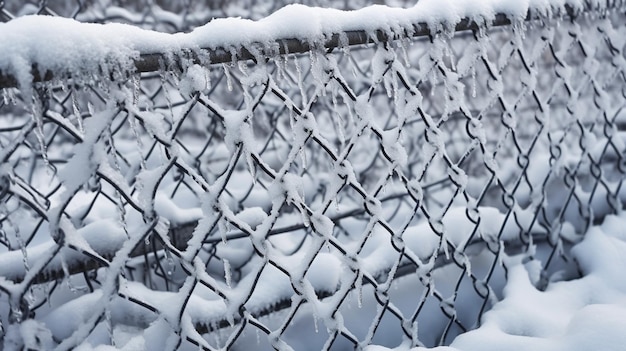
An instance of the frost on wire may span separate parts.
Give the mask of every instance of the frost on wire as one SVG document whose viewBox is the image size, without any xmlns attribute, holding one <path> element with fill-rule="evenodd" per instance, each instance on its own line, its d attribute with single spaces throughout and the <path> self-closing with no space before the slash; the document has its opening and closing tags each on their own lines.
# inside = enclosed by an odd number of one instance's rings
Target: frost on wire
<svg viewBox="0 0 626 351">
<path fill-rule="evenodd" d="M 21 16 L 0 24 L 0 76 L 4 88 L 0 108 L 0 318 L 3 349 L 94 349 L 108 345 L 122 349 L 351 349 L 448 345 L 462 349 L 478 349 L 486 343 L 515 342 L 488 331 L 495 325 L 512 335 L 521 328 L 532 336 L 549 338 L 565 331 L 566 320 L 533 329 L 505 314 L 532 300 L 547 310 L 558 283 L 574 283 L 582 290 L 600 285 L 617 292 L 603 303 L 618 301 L 626 289 L 609 284 L 619 273 L 600 262 L 612 239 L 624 246 L 617 229 L 624 218 L 615 217 L 625 199 L 623 113 L 625 27 L 622 4 L 568 1 L 479 1 L 464 7 L 464 2 L 431 0 L 406 8 L 371 6 L 354 11 L 289 5 L 256 21 L 231 17 L 210 20 L 213 9 L 163 9 L 154 4 L 146 17 L 115 6 L 79 8 L 72 16 L 92 23 L 120 19 L 131 24 L 95 24 L 54 16 Z M 366 37 L 364 45 L 349 45 L 358 32 Z M 22 12 L 54 12 L 44 4 L 36 11 L 26 5 Z"/>
</svg>

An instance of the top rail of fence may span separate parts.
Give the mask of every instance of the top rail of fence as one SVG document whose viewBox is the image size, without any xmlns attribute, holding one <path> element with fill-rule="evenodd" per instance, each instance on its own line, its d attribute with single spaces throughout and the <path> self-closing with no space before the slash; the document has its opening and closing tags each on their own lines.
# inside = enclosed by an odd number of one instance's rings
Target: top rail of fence
<svg viewBox="0 0 626 351">
<path fill-rule="evenodd" d="M 278 55 L 304 53 L 316 48 L 329 50 L 379 42 L 386 42 L 408 38 L 426 37 L 447 32 L 477 31 L 482 28 L 505 26 L 517 22 L 554 19 L 570 20 L 592 13 L 601 16 L 626 7 L 624 0 L 587 0 L 583 1 L 546 1 L 533 7 L 522 6 L 514 7 L 495 1 L 492 7 L 482 12 L 468 8 L 457 11 L 438 11 L 438 7 L 421 2 L 411 8 L 405 9 L 375 6 L 353 11 L 313 8 L 298 4 L 299 20 L 305 20 L 298 26 L 306 28 L 295 35 L 284 31 L 280 22 L 288 19 L 292 11 L 282 9 L 261 21 L 253 22 L 248 20 L 228 18 L 224 21 L 212 21 L 190 33 L 165 34 L 137 29 L 137 38 L 127 43 L 130 62 L 125 69 L 125 74 L 153 72 L 175 65 L 182 67 L 181 60 L 208 65 L 250 60 L 257 60 Z M 87 61 L 95 59 L 90 53 L 77 46 L 70 49 L 76 51 L 57 55 L 54 51 L 45 55 L 33 53 L 38 49 L 38 41 L 27 40 L 26 44 L 13 42 L 10 35 L 0 45 L 6 48 L 0 55 L 0 88 L 12 88 L 32 82 L 43 82 L 67 78 L 78 75 L 68 62 L 60 62 L 55 56 L 83 57 Z M 98 30 L 89 33 L 105 37 L 115 35 L 111 27 L 96 25 Z M 16 32 L 14 38 L 24 39 L 19 26 L 9 27 L 11 21 L 3 25 L 7 33 Z M 30 61 L 32 68 L 30 72 L 25 72 L 19 64 Z M 96 65 L 103 64 L 112 57 L 96 58 Z M 230 31 L 238 32 L 224 40 L 218 37 Z M 273 27 L 280 29 L 266 33 L 265 29 Z M 12 46 L 20 46 L 19 50 L 8 50 Z M 40 25 L 39 30 L 44 32 L 46 27 Z M 105 52 L 117 49 L 105 47 Z M 93 24 L 73 23 L 73 25 L 89 25 Z M 41 61 L 33 57 L 46 58 Z M 79 33 L 81 27 L 74 27 Z M 58 36 L 58 40 L 66 39 Z"/>
</svg>

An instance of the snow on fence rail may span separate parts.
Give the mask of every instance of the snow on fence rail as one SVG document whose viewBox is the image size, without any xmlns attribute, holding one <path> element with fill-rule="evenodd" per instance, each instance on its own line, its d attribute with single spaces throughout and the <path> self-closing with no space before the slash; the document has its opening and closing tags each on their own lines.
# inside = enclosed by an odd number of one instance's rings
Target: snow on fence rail
<svg viewBox="0 0 626 351">
<path fill-rule="evenodd" d="M 624 6 L 622 2 L 515 5 L 489 0 L 472 9 L 439 1 L 422 1 L 410 9 L 371 7 L 352 12 L 291 6 L 259 22 L 228 18 L 196 28 L 181 28 L 185 21 L 153 4 L 152 18 L 115 8 L 127 18 L 168 19 L 189 34 L 164 34 L 128 26 L 87 24 L 56 17 L 18 17 L 0 25 L 0 82 L 4 99 L 0 103 L 0 315 L 3 349 L 68 349 L 106 344 L 129 349 L 223 348 L 350 349 L 375 344 L 391 347 L 449 344 L 456 336 L 479 325 L 482 314 L 501 298 L 509 269 L 523 264 L 537 288 L 581 275 L 568 249 L 582 239 L 588 227 L 620 209 L 624 200 L 626 99 Z M 80 2 L 72 17 L 93 19 L 99 14 Z M 0 11 L 6 19 L 13 17 L 1 4 Z M 44 0 L 38 10 L 51 13 Z"/>
</svg>

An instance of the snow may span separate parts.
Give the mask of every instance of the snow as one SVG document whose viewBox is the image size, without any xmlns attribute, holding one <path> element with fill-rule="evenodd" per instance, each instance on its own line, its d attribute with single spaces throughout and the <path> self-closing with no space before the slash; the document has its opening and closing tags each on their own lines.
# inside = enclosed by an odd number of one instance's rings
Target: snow
<svg viewBox="0 0 626 351">
<path fill-rule="evenodd" d="M 355 91 L 341 92 L 335 83 L 343 80 L 338 58 L 311 52 L 309 68 L 295 64 L 292 97 L 271 107 L 287 108 L 283 125 L 269 126 L 282 136 L 273 141 L 276 152 L 259 153 L 266 130 L 252 127 L 268 111 L 255 112 L 258 90 L 287 95 L 264 67 L 222 65 L 229 93 L 244 95 L 238 110 L 213 103 L 223 96 L 209 94 L 211 69 L 194 63 L 173 80 L 179 91 L 165 96 L 167 108 L 137 107 L 140 87 L 151 93 L 152 87 L 132 76 L 134 88 L 111 92 L 108 104 L 76 126 L 57 111 L 46 117 L 74 134 L 73 155 L 58 171 L 58 187 L 48 197 L 50 226 L 38 231 L 63 229 L 63 245 L 39 237 L 25 248 L 18 229 L 30 226 L 10 224 L 21 249 L 0 253 L 0 298 L 10 295 L 6 306 L 15 307 L 20 291 L 29 289 L 23 278 L 78 264 L 87 252 L 111 263 L 96 272 L 98 284 L 75 292 L 68 277 L 68 290 L 39 316 L 10 327 L 5 338 L 29 348 L 44 348 L 61 341 L 60 348 L 95 349 L 139 349 L 175 349 L 181 337 L 198 341 L 203 348 L 224 345 L 219 339 L 244 318 L 248 326 L 269 325 L 266 342 L 278 348 L 309 347 L 338 331 L 369 343 L 397 344 L 407 330 L 436 340 L 442 318 L 429 318 L 441 313 L 460 316 L 482 304 L 463 295 L 475 291 L 490 303 L 502 297 L 481 319 L 481 326 L 456 338 L 446 350 L 523 349 L 550 350 L 618 347 L 625 341 L 620 332 L 626 325 L 626 284 L 621 271 L 626 262 L 626 215 L 606 197 L 613 189 L 623 202 L 626 190 L 604 179 L 591 193 L 575 187 L 576 198 L 598 216 L 619 211 L 588 230 L 573 205 L 565 214 L 557 213 L 569 190 L 560 184 L 528 194 L 523 187 L 551 182 L 555 172 L 545 145 L 533 154 L 497 161 L 484 154 L 485 163 L 502 184 L 503 205 L 480 205 L 471 197 L 485 189 L 465 163 L 453 161 L 449 137 L 457 131 L 439 127 L 457 110 L 466 111 L 463 77 L 473 76 L 472 98 L 476 98 L 476 65 L 488 43 L 481 41 L 456 73 L 445 65 L 455 64 L 445 35 L 436 37 L 418 65 L 441 64 L 428 82 L 443 86 L 445 105 L 441 116 L 424 115 L 423 106 L 436 99 L 403 91 L 398 76 L 412 82 L 414 76 L 402 68 L 394 51 L 379 45 L 369 63 L 374 76 Z M 67 19 L 31 16 L 0 24 L 0 45 L 0 71 L 16 76 L 21 91 L 29 96 L 32 65 L 83 80 L 93 71 L 123 75 L 134 70 L 132 61 L 141 54 L 161 52 L 172 58 L 185 48 L 225 49 L 228 53 L 260 44 L 267 49 L 281 39 L 295 38 L 319 45 L 335 33 L 354 30 L 394 32 L 415 30 L 415 24 L 427 23 L 432 30 L 450 30 L 463 18 L 492 20 L 499 12 L 516 22 L 526 17 L 529 8 L 537 12 L 560 12 L 565 4 L 579 10 L 583 2 L 553 0 L 503 1 L 422 0 L 409 10 L 376 5 L 352 12 L 291 5 L 260 21 L 232 18 L 215 20 L 188 33 L 164 34 L 122 25 L 83 24 Z M 174 131 L 179 111 L 168 97 L 178 94 L 186 97 L 199 93 L 220 127 L 211 155 L 195 158 Z M 566 151 L 556 167 L 580 167 L 580 158 L 620 158 L 626 140 L 616 127 L 605 133 L 614 138 L 615 148 L 606 153 L 606 139 L 595 131 L 584 130 L 583 150 Z M 562 271 L 545 278 L 540 253 L 553 247 L 532 242 L 535 238 L 550 239 L 556 250 L 582 239 L 571 251 L 583 277 L 572 279 Z M 327 94 L 332 94 L 334 113 L 339 114 L 337 98 L 341 97 L 357 121 L 326 123 L 317 108 Z M 489 148 L 493 141 L 485 119 L 470 118 L 471 147 Z M 429 144 L 414 148 L 406 122 L 420 113 Z M 167 234 L 169 226 L 186 225 L 194 228 L 187 247 L 172 247 Z M 141 258 L 129 258 L 136 244 L 148 243 L 155 231 L 167 247 Z M 380 88 L 397 115 L 384 124 L 371 92 Z M 422 176 L 427 169 L 455 185 L 439 193 L 428 190 Z M 112 128 L 125 117 L 132 130 L 119 132 L 133 137 L 113 144 Z M 391 311 L 398 315 L 403 327 L 369 323 Z M 493 268 L 507 270 L 508 277 L 466 282 Z M 409 320 L 415 304 L 425 300 L 426 323 Z M 511 113 L 504 127 L 518 132 L 526 121 Z M 520 79 L 528 88 L 541 86 L 535 70 Z M 256 319 L 279 303 L 290 303 L 294 308 Z M 221 324 L 232 325 L 202 336 L 195 327 Z M 95 192 L 88 188 L 96 173 L 108 180 L 96 186 L 109 188 Z M 407 177 L 414 157 L 423 157 L 427 163 Z M 522 254 L 505 255 L 504 244 L 522 245 Z M 172 284 L 169 292 L 157 278 L 157 264 Z M 528 51 L 533 60 L 544 54 L 541 42 Z M 326 128 L 339 135 L 341 147 L 325 137 Z M 408 191 L 396 209 L 385 201 Z M 492 99 L 507 90 L 498 76 Z M 507 189 L 519 176 L 523 170 L 521 191 Z M 416 270 L 402 278 L 392 276 L 402 267 Z M 537 219 L 539 205 L 549 212 L 541 225 Z M 362 180 L 369 171 L 379 177 L 371 185 Z M 607 96 L 598 102 L 605 111 L 613 108 Z M 13 182 L 11 167 L 5 167 L 0 175 Z M 39 133 L 44 134 L 43 118 L 34 115 Z M 238 346 L 250 348 L 246 329 Z M 206 125 L 198 124 L 199 139 L 207 137 Z M 135 267 L 141 276 L 135 281 L 126 280 Z M 308 339 L 303 338 L 310 323 L 316 332 Z M 216 165 L 205 160 L 213 156 L 224 159 Z M 277 328 L 285 321 L 290 321 L 289 332 Z M 380 149 L 385 157 L 369 161 Z M 531 243 L 519 243 L 523 231 Z M 161 73 L 161 88 L 169 78 Z M 364 163 L 354 154 L 366 154 Z M 385 350 L 372 344 L 367 350 Z M 196 99 L 184 104 L 191 110 Z M 305 85 L 306 74 L 314 84 Z M 502 294 L 496 285 L 505 284 Z"/>
<path fill-rule="evenodd" d="M 603 339 L 600 345 L 605 345 L 609 349 L 620 342 L 621 329 L 626 323 L 622 314 L 626 300 L 626 282 L 620 277 L 626 254 L 626 237 L 620 229 L 626 224 L 626 216 L 608 216 L 601 227 L 592 227 L 584 240 L 572 250 L 585 276 L 577 280 L 553 283 L 544 291 L 537 290 L 532 283 L 525 265 L 520 263 L 511 267 L 508 281 L 504 291 L 504 299 L 485 315 L 482 326 L 457 338 L 447 350 L 496 350 L 513 345 L 514 349 L 554 350 L 559 349 L 584 350 L 592 341 L 587 341 L 586 335 L 595 340 Z M 283 273 L 269 266 L 263 270 L 259 280 L 260 284 L 246 303 L 248 310 L 254 313 L 269 303 L 292 296 L 289 280 Z M 340 276 L 341 264 L 334 255 L 321 253 L 316 258 L 308 273 L 306 282 L 317 291 L 331 291 L 336 289 L 340 281 L 349 278 Z M 197 290 L 189 304 L 196 307 L 189 311 L 191 319 L 197 321 L 209 318 L 221 318 L 229 313 L 221 300 L 199 301 L 204 294 Z M 137 297 L 155 306 L 167 306 L 178 299 L 173 293 L 158 293 L 135 283 L 128 283 L 122 293 Z M 62 314 L 66 318 L 66 313 L 78 314 L 74 320 L 86 319 L 79 314 L 89 311 L 88 305 L 97 302 L 101 296 L 96 295 L 70 301 L 66 307 L 60 308 L 46 320 L 52 321 Z M 484 229 L 487 236 L 497 233 L 498 223 L 495 214 L 482 213 L 482 218 L 490 218 Z M 363 268 L 371 272 L 369 264 L 386 261 L 382 258 L 366 257 L 360 261 Z M 53 336 L 60 338 L 65 336 L 60 324 L 48 324 Z M 280 264 L 285 267 L 297 267 L 302 258 L 299 254 Z M 248 291 L 246 287 L 251 279 L 255 279 L 253 274 L 239 283 L 241 292 Z M 466 218 L 464 213 L 451 211 L 449 218 Z M 453 224 L 444 217 L 444 225 L 449 224 L 453 228 L 464 228 L 463 224 Z M 254 210 L 244 216 L 254 218 L 262 215 Z M 152 319 L 139 309 L 135 317 Z M 454 241 L 462 240 L 451 232 L 450 239 Z M 72 325 L 63 324 L 67 330 L 73 330 Z M 412 231 L 406 231 L 405 236 L 410 237 Z M 426 241 L 416 241 L 421 247 Z M 433 241 L 432 248 L 437 249 L 437 243 Z M 121 308 L 115 302 L 112 309 Z M 574 344 L 578 340 L 586 342 Z"/>
<path fill-rule="evenodd" d="M 196 92 L 206 92 L 211 85 L 208 72 L 208 70 L 197 64 L 194 64 L 187 68 L 187 69 L 179 84 L 179 89 L 182 95 L 190 95 Z"/>
<path fill-rule="evenodd" d="M 120 227 L 108 220 L 96 221 L 77 230 L 75 237 L 86 243 L 83 247 L 90 247 L 93 251 L 102 253 L 111 254 L 115 252 L 127 238 L 123 231 Z M 0 276 L 10 280 L 23 278 L 26 272 L 23 261 L 23 253 L 19 251 L 12 251 L 0 255 Z M 73 265 L 83 261 L 85 257 L 84 255 L 68 248 L 62 248 L 60 255 L 55 256 L 42 272 L 44 273 L 58 271 L 61 264 L 61 260 L 64 260 L 66 265 Z M 44 253 L 52 251 L 57 244 L 50 240 L 35 246 L 31 246 L 26 249 L 28 258 L 45 257 Z"/>
<path fill-rule="evenodd" d="M 85 128 L 86 132 L 82 139 L 82 146 L 74 148 L 74 154 L 68 162 L 68 165 L 61 170 L 59 176 L 62 182 L 68 190 L 68 193 L 74 193 L 87 182 L 89 178 L 93 175 L 100 162 L 101 158 L 106 157 L 106 153 L 102 148 L 104 147 L 99 142 L 105 129 L 109 127 L 112 120 L 117 113 L 117 109 L 109 109 L 99 113 L 94 117 L 85 122 Z"/>
<path fill-rule="evenodd" d="M 590 228 L 584 239 L 571 250 L 583 274 L 583 278 L 550 283 L 544 291 L 538 290 L 531 281 L 531 273 L 521 262 L 509 268 L 509 275 L 504 291 L 504 298 L 483 316 L 481 326 L 458 336 L 449 347 L 437 347 L 429 350 L 445 351 L 500 350 L 506 349 L 542 351 L 563 350 L 621 350 L 626 340 L 623 330 L 626 326 L 626 281 L 623 275 L 623 268 L 626 264 L 626 236 L 623 229 L 626 224 L 626 214 L 608 216 L 602 225 Z M 380 346 L 369 346 L 366 350 L 391 350 Z M 421 351 L 428 349 L 419 347 L 410 350 Z M 394 350 L 405 350 L 410 349 L 401 347 Z"/>
<path fill-rule="evenodd" d="M 223 48 L 227 51 L 260 43 L 268 47 L 281 40 L 293 38 L 312 43 L 322 41 L 337 33 L 356 30 L 363 30 L 371 34 L 378 30 L 390 32 L 414 31 L 415 25 L 426 23 L 431 28 L 438 28 L 442 25 L 451 28 L 463 18 L 493 20 L 498 12 L 515 21 L 524 20 L 530 8 L 540 13 L 562 12 L 565 5 L 571 6 L 574 10 L 583 8 L 582 0 L 535 0 L 529 1 L 485 0 L 476 1 L 438 0 L 421 0 L 414 7 L 406 9 L 376 5 L 353 11 L 344 11 L 326 8 L 315 8 L 296 4 L 288 5 L 269 16 L 257 21 L 238 18 L 219 18 L 195 29 L 190 33 L 169 34 L 145 30 L 130 25 L 81 23 L 72 19 L 36 15 L 19 17 L 6 23 L 0 23 L 0 45 L 3 49 L 0 55 L 0 72 L 15 77 L 22 91 L 29 92 L 32 79 L 31 67 L 36 66 L 41 77 L 48 70 L 62 76 L 70 75 L 75 78 L 88 77 L 90 72 L 98 71 L 123 73 L 134 70 L 133 61 L 141 54 L 166 53 L 177 53 L 184 49 L 212 49 Z M 207 83 L 196 66 L 189 78 L 185 91 L 202 90 Z"/>
</svg>

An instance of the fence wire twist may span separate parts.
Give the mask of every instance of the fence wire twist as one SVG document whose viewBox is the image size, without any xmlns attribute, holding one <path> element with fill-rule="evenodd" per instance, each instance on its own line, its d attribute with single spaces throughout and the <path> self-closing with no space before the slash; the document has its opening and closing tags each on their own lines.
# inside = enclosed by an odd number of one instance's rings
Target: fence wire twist
<svg viewBox="0 0 626 351">
<path fill-rule="evenodd" d="M 621 208 L 626 164 L 624 159 L 625 35 L 623 11 L 614 9 L 561 19 L 544 18 L 497 28 L 479 26 L 468 32 L 439 31 L 420 39 L 409 39 L 267 57 L 267 62 L 242 61 L 210 66 L 162 64 L 162 71 L 130 74 L 128 81 L 102 80 L 78 84 L 70 80 L 34 84 L 35 96 L 23 96 L 16 88 L 4 88 L 0 109 L 0 317 L 4 349 L 70 349 L 82 344 L 143 345 L 148 349 L 257 347 L 261 349 L 351 349 L 373 344 L 423 346 L 448 345 L 455 336 L 479 325 L 481 315 L 501 297 L 509 265 L 525 264 L 536 287 L 545 288 L 550 281 L 579 277 L 576 265 L 568 256 L 569 247 L 580 240 L 588 227 Z M 190 11 L 191 1 L 178 17 L 155 4 L 140 12 L 78 1 L 53 11 L 45 1 L 21 8 L 0 4 L 4 20 L 25 13 L 56 13 L 92 21 L 127 20 L 161 30 L 183 31 L 199 23 L 202 12 Z"/>
</svg>

